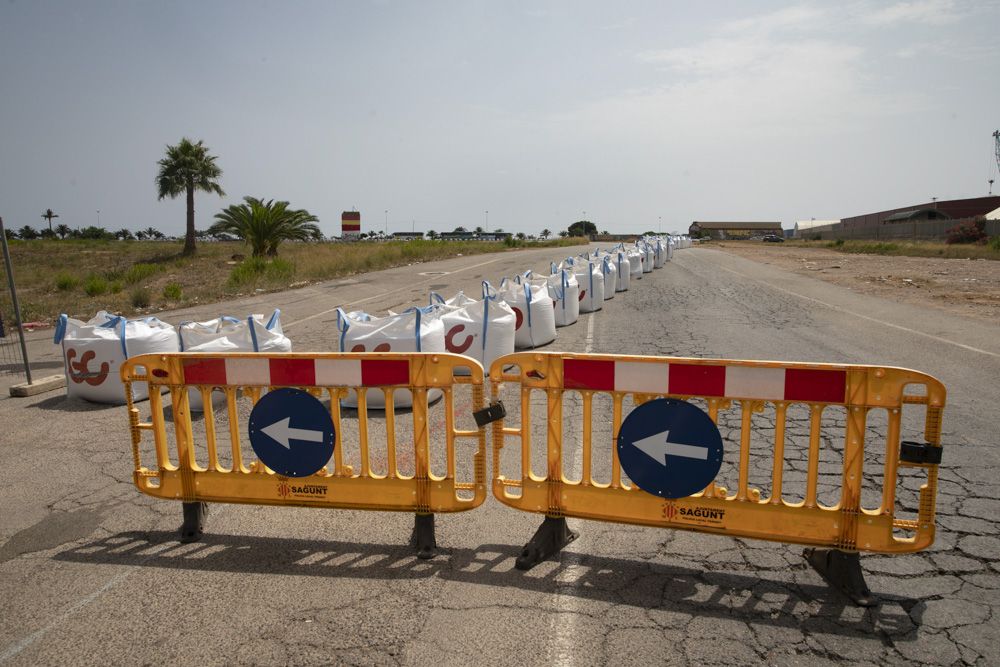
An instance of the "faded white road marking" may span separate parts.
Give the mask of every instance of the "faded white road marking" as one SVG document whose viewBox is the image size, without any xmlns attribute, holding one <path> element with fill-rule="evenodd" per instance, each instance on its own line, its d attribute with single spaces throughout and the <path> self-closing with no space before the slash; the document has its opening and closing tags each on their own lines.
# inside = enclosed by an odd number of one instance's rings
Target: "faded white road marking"
<svg viewBox="0 0 1000 667">
<path fill-rule="evenodd" d="M 859 313 L 828 302 L 777 286 L 769 282 L 755 278 L 727 267 L 718 266 L 722 269 L 739 276 L 762 283 L 775 290 L 825 306 L 833 310 L 899 330 L 903 331 L 944 343 L 969 351 L 994 357 L 1000 359 L 1000 354 L 971 346 L 938 336 Z"/>
</svg>

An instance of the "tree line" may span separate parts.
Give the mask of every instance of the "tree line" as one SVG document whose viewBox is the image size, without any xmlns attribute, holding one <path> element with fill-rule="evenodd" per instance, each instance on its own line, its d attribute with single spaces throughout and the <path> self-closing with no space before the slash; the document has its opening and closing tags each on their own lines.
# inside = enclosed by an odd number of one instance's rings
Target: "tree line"
<svg viewBox="0 0 1000 667">
<path fill-rule="evenodd" d="M 274 257 L 282 240 L 318 241 L 324 238 L 317 224 L 318 218 L 304 209 L 293 209 L 287 201 L 244 196 L 243 203 L 231 205 L 215 215 L 215 222 L 207 230 L 199 231 L 195 228 L 194 199 L 196 191 L 226 196 L 220 182 L 222 171 L 202 140 L 195 142 L 184 136 L 178 144 L 166 146 L 165 156 L 157 162 L 158 170 L 155 181 L 159 200 L 184 196 L 186 203 L 186 218 L 183 255 L 195 254 L 197 239 L 242 240 L 251 246 L 252 254 L 257 257 Z M 7 237 L 26 240 L 42 239 L 157 240 L 167 238 L 164 234 L 152 227 L 134 233 L 124 228 L 113 232 L 99 226 L 72 229 L 63 223 L 53 227 L 52 221 L 60 216 L 48 208 L 42 216 L 49 226 L 38 231 L 28 224 L 15 231 L 6 229 Z M 577 221 L 559 236 L 581 236 L 597 233 L 596 225 L 588 221 Z M 551 235 L 551 231 L 545 228 L 540 235 L 543 240 Z M 368 233 L 367 238 L 378 238 L 385 235 L 378 233 Z M 427 233 L 432 240 L 438 236 L 433 230 Z M 454 232 L 466 232 L 465 227 L 457 227 Z M 518 232 L 517 239 L 524 240 L 526 235 Z M 474 233 L 483 233 L 483 228 L 477 227 Z"/>
</svg>

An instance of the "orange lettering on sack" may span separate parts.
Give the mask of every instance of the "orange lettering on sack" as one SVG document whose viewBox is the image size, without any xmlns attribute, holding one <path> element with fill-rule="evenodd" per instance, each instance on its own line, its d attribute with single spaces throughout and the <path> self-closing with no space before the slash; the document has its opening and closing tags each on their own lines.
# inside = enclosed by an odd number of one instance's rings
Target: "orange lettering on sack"
<svg viewBox="0 0 1000 667">
<path fill-rule="evenodd" d="M 70 379 L 77 384 L 86 383 L 92 386 L 99 386 L 104 382 L 108 375 L 110 368 L 109 362 L 102 362 L 99 371 L 91 371 L 88 367 L 89 363 L 96 357 L 96 353 L 92 350 L 85 351 L 79 361 L 74 361 L 77 355 L 77 350 L 73 348 L 69 348 L 66 353 Z"/>
<path fill-rule="evenodd" d="M 387 352 L 391 351 L 391 347 L 390 343 L 384 342 L 375 346 L 372 352 Z M 354 345 L 350 351 L 353 352 L 366 352 L 366 349 L 364 343 L 359 343 Z"/>
<path fill-rule="evenodd" d="M 457 345 L 454 341 L 454 337 L 458 334 L 464 331 L 464 325 L 460 324 L 449 330 L 445 337 L 446 349 L 451 352 L 459 354 L 463 353 L 471 346 L 473 337 L 471 334 L 466 337 L 463 343 Z"/>
</svg>

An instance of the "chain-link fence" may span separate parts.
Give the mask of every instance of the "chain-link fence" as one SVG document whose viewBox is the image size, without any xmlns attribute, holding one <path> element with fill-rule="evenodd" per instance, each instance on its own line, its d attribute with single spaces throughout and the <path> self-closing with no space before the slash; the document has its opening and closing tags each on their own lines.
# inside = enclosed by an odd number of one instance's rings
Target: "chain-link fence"
<svg viewBox="0 0 1000 667">
<path fill-rule="evenodd" d="M 30 370 L 26 361 L 26 351 L 21 328 L 11 261 L 3 221 L 0 217 L 0 243 L 2 247 L 3 261 L 0 265 L 0 276 L 3 280 L 0 284 L 0 375 L 12 375 L 24 377 L 27 382 L 31 382 Z"/>
</svg>

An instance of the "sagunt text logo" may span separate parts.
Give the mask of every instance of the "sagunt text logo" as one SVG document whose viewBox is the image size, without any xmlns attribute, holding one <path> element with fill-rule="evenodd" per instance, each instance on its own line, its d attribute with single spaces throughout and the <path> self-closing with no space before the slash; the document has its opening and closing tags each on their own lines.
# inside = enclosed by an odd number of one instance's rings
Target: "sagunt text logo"
<svg viewBox="0 0 1000 667">
<path fill-rule="evenodd" d="M 663 504 L 662 517 L 668 521 L 678 520 L 682 521 L 707 524 L 721 524 L 727 510 L 710 507 L 698 506 L 693 507 L 683 506 L 678 507 L 673 501 L 668 501 Z"/>
<path fill-rule="evenodd" d="M 323 485 L 307 484 L 299 484 L 289 483 L 288 479 L 279 480 L 277 490 L 279 497 L 284 498 L 292 497 L 321 498 L 326 497 L 328 491 L 328 487 Z"/>
</svg>

